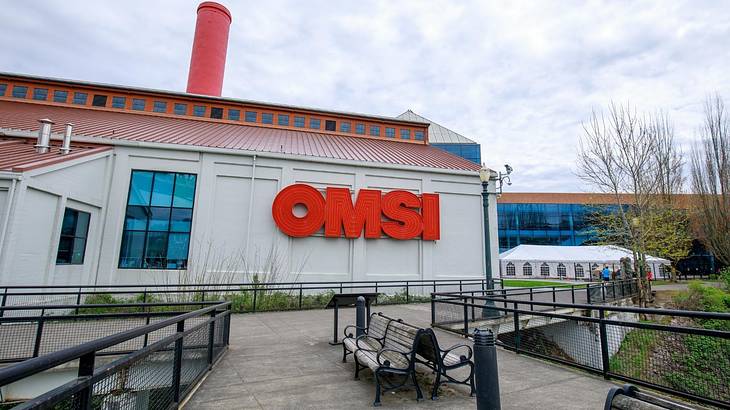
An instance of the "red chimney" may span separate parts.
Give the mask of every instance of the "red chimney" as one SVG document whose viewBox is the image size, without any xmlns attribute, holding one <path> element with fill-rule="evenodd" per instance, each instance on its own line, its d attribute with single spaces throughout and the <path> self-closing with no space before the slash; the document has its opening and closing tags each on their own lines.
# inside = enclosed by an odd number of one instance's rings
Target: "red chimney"
<svg viewBox="0 0 730 410">
<path fill-rule="evenodd" d="M 221 96 L 226 57 L 229 29 L 232 20 L 230 12 L 222 5 L 214 2 L 203 2 L 197 8 L 197 19 L 188 78 L 187 93 L 201 94 L 213 96 Z"/>
</svg>

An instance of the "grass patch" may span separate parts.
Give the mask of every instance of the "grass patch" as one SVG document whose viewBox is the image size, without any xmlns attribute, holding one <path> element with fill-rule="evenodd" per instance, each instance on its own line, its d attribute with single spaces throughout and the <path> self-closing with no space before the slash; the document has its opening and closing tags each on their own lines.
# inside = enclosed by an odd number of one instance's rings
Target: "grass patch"
<svg viewBox="0 0 730 410">
<path fill-rule="evenodd" d="M 626 376 L 638 379 L 644 379 L 650 363 L 650 353 L 657 341 L 656 332 L 646 329 L 634 329 L 626 335 L 617 352 L 611 357 L 609 362 L 611 371 Z"/>
<path fill-rule="evenodd" d="M 524 279 L 526 280 L 514 279 L 502 279 L 502 287 L 523 287 L 527 288 L 532 287 L 551 286 L 558 287 L 570 287 L 571 285 L 575 285 L 579 286 L 584 284 L 582 284 L 559 282 L 536 280 Z"/>
</svg>

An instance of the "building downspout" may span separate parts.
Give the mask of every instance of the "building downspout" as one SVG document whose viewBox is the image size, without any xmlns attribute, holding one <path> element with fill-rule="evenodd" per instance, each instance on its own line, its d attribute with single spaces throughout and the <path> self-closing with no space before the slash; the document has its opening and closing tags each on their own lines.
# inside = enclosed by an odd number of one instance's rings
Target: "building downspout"
<svg viewBox="0 0 730 410">
<path fill-rule="evenodd" d="M 20 177 L 15 177 L 11 179 L 11 185 L 8 194 L 7 203 L 7 207 L 3 216 L 2 230 L 0 233 L 0 253 L 4 253 L 3 251 L 5 242 L 5 238 L 8 230 L 8 226 L 10 218 L 11 210 L 13 206 L 14 196 L 17 186 L 17 182 Z M 0 273 L 0 279 L 3 279 L 1 272 Z"/>
<path fill-rule="evenodd" d="M 252 165 L 251 188 L 250 193 L 249 206 L 247 222 L 246 239 L 244 254 L 244 258 L 248 258 L 249 247 L 251 227 L 253 206 L 255 191 L 256 160 L 257 156 L 253 154 Z"/>
</svg>

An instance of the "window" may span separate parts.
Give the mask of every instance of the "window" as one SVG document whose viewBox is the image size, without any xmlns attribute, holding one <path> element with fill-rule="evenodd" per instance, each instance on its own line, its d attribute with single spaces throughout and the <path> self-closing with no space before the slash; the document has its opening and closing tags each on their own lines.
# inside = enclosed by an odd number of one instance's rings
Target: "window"
<svg viewBox="0 0 730 410">
<path fill-rule="evenodd" d="M 196 181 L 196 175 L 180 173 L 144 171 L 136 170 L 132 172 L 120 253 L 119 268 L 145 269 L 187 269 L 187 263 Z"/>
<path fill-rule="evenodd" d="M 210 116 L 210 118 L 217 119 L 222 119 L 223 117 L 223 108 L 215 107 L 211 107 Z"/>
<path fill-rule="evenodd" d="M 583 278 L 585 274 L 584 273 L 584 269 L 582 265 L 581 264 L 577 264 L 574 268 L 575 268 L 575 277 L 578 278 Z"/>
<path fill-rule="evenodd" d="M 89 213 L 80 211 L 70 208 L 66 208 L 63 219 L 57 254 L 56 264 L 84 264 L 85 247 L 88 234 L 90 215 Z"/>
<path fill-rule="evenodd" d="M 365 134 L 365 124 L 361 124 L 359 123 L 357 124 L 356 125 L 356 133 L 359 134 Z"/>
<path fill-rule="evenodd" d="M 204 106 L 198 105 L 194 105 L 193 108 L 193 115 L 198 117 L 202 117 L 205 116 L 206 107 Z"/>
<path fill-rule="evenodd" d="M 294 119 L 294 126 L 297 127 L 301 128 L 305 127 L 305 117 L 301 116 L 295 116 Z"/>
<path fill-rule="evenodd" d="M 566 277 L 567 275 L 567 271 L 565 266 L 563 263 L 559 263 L 557 269 L 557 273 L 559 277 Z"/>
<path fill-rule="evenodd" d="M 113 96 L 112 99 L 112 108 L 124 109 L 126 104 L 126 99 L 125 97 L 117 96 Z"/>
<path fill-rule="evenodd" d="M 516 275 L 515 268 L 514 264 L 512 262 L 508 262 L 508 263 L 506 266 L 506 275 L 509 276 L 514 276 Z"/>
<path fill-rule="evenodd" d="M 240 119 L 240 110 L 236 109 L 228 109 L 228 120 L 237 121 L 241 120 Z"/>
<path fill-rule="evenodd" d="M 410 130 L 408 129 L 401 129 L 400 132 L 400 138 L 403 139 L 409 140 L 410 138 Z"/>
<path fill-rule="evenodd" d="M 351 132 L 351 124 L 350 122 L 343 121 L 340 125 L 340 131 L 343 132 L 347 132 L 347 133 Z"/>
<path fill-rule="evenodd" d="M 273 114 L 271 113 L 262 113 L 262 123 L 265 124 L 273 124 Z"/>
<path fill-rule="evenodd" d="M 56 90 L 54 92 L 54 96 L 53 101 L 56 102 L 66 103 L 68 98 L 68 91 Z"/>
<path fill-rule="evenodd" d="M 385 136 L 390 138 L 394 138 L 395 136 L 395 128 L 390 127 L 386 127 L 385 130 Z"/>
<path fill-rule="evenodd" d="M 378 126 L 370 126 L 370 135 L 373 136 L 380 136 L 380 127 Z"/>
<path fill-rule="evenodd" d="M 73 104 L 84 105 L 86 104 L 87 97 L 87 93 L 78 92 L 74 92 L 73 99 Z"/>
<path fill-rule="evenodd" d="M 330 131 L 336 131 L 336 121 L 332 120 L 326 120 L 325 123 L 325 130 Z"/>
<path fill-rule="evenodd" d="M 7 88 L 7 84 L 0 84 L 0 96 L 4 96 Z"/>
<path fill-rule="evenodd" d="M 531 264 L 527 263 L 523 264 L 523 275 L 526 276 L 532 276 L 532 269 Z"/>
<path fill-rule="evenodd" d="M 320 119 L 310 118 L 310 128 L 313 129 L 320 129 L 321 124 L 321 120 Z"/>
<path fill-rule="evenodd" d="M 132 100 L 132 107 L 130 107 L 134 110 L 145 110 L 146 102 L 144 99 L 134 98 Z"/>
<path fill-rule="evenodd" d="M 153 111 L 159 113 L 166 113 L 167 111 L 167 102 L 163 101 L 154 101 L 153 106 Z"/>
<path fill-rule="evenodd" d="M 417 140 L 421 141 L 424 140 L 424 132 L 422 131 L 415 131 L 414 134 L 414 139 Z"/>
<path fill-rule="evenodd" d="M 33 99 L 36 100 L 43 100 L 43 101 L 47 100 L 48 96 L 48 89 L 42 88 L 34 88 L 33 93 Z"/>
<path fill-rule="evenodd" d="M 186 115 L 187 113 L 187 104 L 179 103 L 175 103 L 174 106 L 174 114 L 179 115 Z"/>
<path fill-rule="evenodd" d="M 94 95 L 92 99 L 92 106 L 103 107 L 105 107 L 107 102 L 107 96 L 105 95 Z"/>
<path fill-rule="evenodd" d="M 13 88 L 12 93 L 12 97 L 17 98 L 25 98 L 27 94 L 28 88 L 27 86 L 22 86 L 14 85 Z"/>
<path fill-rule="evenodd" d="M 256 122 L 257 120 L 257 113 L 253 111 L 246 111 L 245 114 L 245 121 L 248 122 Z"/>
<path fill-rule="evenodd" d="M 289 124 L 289 115 L 283 114 L 278 114 L 277 117 L 277 121 L 278 125 L 283 126 L 288 126 Z"/>
<path fill-rule="evenodd" d="M 550 275 L 550 271 L 549 266 L 547 263 L 542 263 L 541 267 L 540 268 L 540 272 L 541 276 L 548 276 Z"/>
</svg>

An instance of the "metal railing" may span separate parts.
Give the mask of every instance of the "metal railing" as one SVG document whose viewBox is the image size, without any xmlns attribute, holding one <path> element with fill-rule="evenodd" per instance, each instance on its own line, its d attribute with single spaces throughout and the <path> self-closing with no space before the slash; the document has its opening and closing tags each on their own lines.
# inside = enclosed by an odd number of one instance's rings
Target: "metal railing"
<svg viewBox="0 0 730 410">
<path fill-rule="evenodd" d="M 84 304 L 91 298 L 104 296 L 137 303 L 224 300 L 232 300 L 232 310 L 239 312 L 251 312 L 275 310 L 288 310 L 324 307 L 329 300 L 330 294 L 360 291 L 382 293 L 375 304 L 407 303 L 415 301 L 427 302 L 429 293 L 440 291 L 461 291 L 473 289 L 487 289 L 486 279 L 436 279 L 432 280 L 404 280 L 366 281 L 241 283 L 213 283 L 187 284 L 87 286 L 83 285 L 28 286 L 24 285 L 0 287 L 0 318 L 12 313 L 6 306 L 38 306 L 46 304 Z M 499 287 L 500 279 L 495 279 L 494 284 Z"/>
<path fill-rule="evenodd" d="M 494 290 L 493 295 L 479 295 L 467 292 L 433 293 L 431 302 L 432 326 L 468 336 L 478 327 L 489 327 L 498 334 L 498 344 L 507 349 L 600 374 L 606 377 L 630 382 L 719 407 L 730 407 L 730 330 L 730 314 L 692 311 L 627 307 L 601 303 L 595 298 L 591 298 L 591 303 L 578 303 L 529 299 L 522 291 L 520 298 Z M 583 291 L 595 296 L 598 291 L 610 295 L 614 287 L 609 283 L 599 285 L 590 285 Z M 540 292 L 548 298 L 560 299 L 554 291 Z M 619 297 L 622 292 L 617 290 L 613 295 Z"/>
<path fill-rule="evenodd" d="M 18 409 L 54 408 L 75 409 L 106 408 L 175 408 L 190 392 L 228 347 L 230 323 L 230 302 L 211 304 L 198 310 L 176 315 L 145 326 L 134 328 L 31 359 L 0 370 L 0 386 L 28 379 L 42 372 L 78 360 L 78 373 L 77 378 L 20 405 Z M 121 345 L 143 338 L 147 340 L 153 335 L 166 329 L 173 329 L 170 333 L 105 365 L 97 366 L 97 357 Z"/>
</svg>

